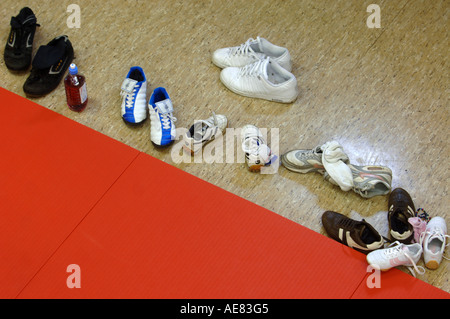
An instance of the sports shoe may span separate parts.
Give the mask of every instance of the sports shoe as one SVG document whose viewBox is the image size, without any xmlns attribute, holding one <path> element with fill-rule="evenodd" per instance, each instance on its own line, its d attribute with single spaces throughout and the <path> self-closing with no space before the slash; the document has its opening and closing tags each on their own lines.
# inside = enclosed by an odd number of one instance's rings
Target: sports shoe
<svg viewBox="0 0 450 319">
<path fill-rule="evenodd" d="M 428 223 L 425 232 L 421 234 L 420 241 L 423 247 L 424 257 L 425 264 L 427 268 L 434 270 L 438 268 L 443 258 L 449 260 L 449 258 L 443 256 L 445 247 L 449 245 L 446 241 L 450 237 L 447 233 L 447 228 L 445 220 L 441 217 L 437 216 L 432 218 Z"/>
<path fill-rule="evenodd" d="M 166 146 L 170 144 L 175 140 L 176 132 L 175 123 L 177 119 L 173 115 L 173 105 L 169 96 L 165 88 L 157 87 L 153 92 L 149 102 L 149 109 L 151 124 L 151 134 L 150 134 L 152 143 L 157 146 Z"/>
<path fill-rule="evenodd" d="M 373 267 L 381 270 L 386 271 L 394 267 L 402 266 L 406 266 L 411 272 L 415 278 L 415 271 L 420 274 L 424 274 L 425 271 L 423 267 L 417 265 L 422 253 L 422 246 L 418 243 L 406 245 L 397 241 L 393 243 L 387 248 L 376 250 L 369 253 L 366 257 L 367 262 Z"/>
<path fill-rule="evenodd" d="M 350 164 L 348 157 L 344 156 L 340 159 L 350 168 L 352 175 L 353 183 L 352 187 L 353 191 L 365 198 L 369 198 L 380 195 L 385 195 L 389 193 L 391 189 L 392 176 L 392 172 L 388 167 L 371 165 L 359 166 Z M 322 144 L 312 149 L 292 150 L 287 152 L 281 156 L 281 161 L 284 167 L 291 171 L 302 173 L 317 172 L 324 175 L 324 179 L 335 185 L 338 185 L 332 177 L 326 171 L 323 161 L 323 149 L 326 144 Z"/>
<path fill-rule="evenodd" d="M 185 144 L 182 146 L 185 150 L 193 155 L 197 153 L 204 145 L 215 139 L 218 134 L 224 134 L 225 130 L 228 126 L 228 121 L 226 115 L 216 114 L 213 112 L 212 116 L 205 120 L 196 121 L 190 128 L 184 137 Z"/>
<path fill-rule="evenodd" d="M 322 154 L 323 152 L 320 145 L 312 149 L 292 150 L 287 152 L 281 156 L 281 162 L 285 168 L 292 171 L 300 173 L 318 172 L 323 175 L 325 173 L 325 169 L 322 163 Z"/>
<path fill-rule="evenodd" d="M 224 48 L 216 50 L 212 56 L 212 60 L 215 65 L 221 68 L 232 67 L 242 67 L 253 62 L 270 57 L 287 70 L 291 72 L 292 66 L 291 57 L 289 52 L 286 48 L 274 45 L 267 40 L 258 36 L 256 39 L 251 38 L 239 46 Z"/>
<path fill-rule="evenodd" d="M 235 93 L 248 97 L 259 98 L 282 103 L 291 103 L 295 101 L 298 95 L 297 81 L 294 75 L 282 67 L 274 60 L 267 58 L 242 67 L 228 67 L 222 70 L 220 74 L 220 78 L 223 84 L 229 89 Z"/>
<path fill-rule="evenodd" d="M 346 164 L 350 169 L 352 173 L 353 179 L 353 185 L 352 190 L 364 198 L 371 198 L 375 196 L 387 195 L 391 190 L 392 175 L 392 171 L 388 167 L 380 166 L 367 165 L 363 166 L 359 166 L 351 164 Z M 337 185 L 329 175 L 325 171 L 324 178 L 325 180 L 329 181 L 333 184 Z"/>
<path fill-rule="evenodd" d="M 414 230 L 412 225 L 408 221 L 409 218 L 414 217 L 415 211 L 414 204 L 408 192 L 401 188 L 397 188 L 392 191 L 389 197 L 388 204 L 388 212 L 389 234 L 393 241 L 398 241 L 402 243 L 408 244 L 412 242 L 414 234 Z"/>
<path fill-rule="evenodd" d="M 250 171 L 256 172 L 260 171 L 262 166 L 270 165 L 272 160 L 275 157 L 272 153 L 270 148 L 266 143 L 260 130 L 256 126 L 252 125 L 245 125 L 241 131 L 241 138 L 242 148 L 245 154 L 245 159 Z"/>
<path fill-rule="evenodd" d="M 43 96 L 51 92 L 58 86 L 69 66 L 72 62 L 74 57 L 74 53 L 72 45 L 67 36 L 63 35 L 55 38 L 46 45 L 40 46 L 33 60 L 31 72 L 24 84 L 23 89 L 27 96 L 32 97 L 38 97 Z"/>
<path fill-rule="evenodd" d="M 339 213 L 331 211 L 326 211 L 322 216 L 322 223 L 328 235 L 333 239 L 356 250 L 366 254 L 370 252 L 383 247 L 384 243 L 383 237 L 368 223 L 364 219 L 361 221 L 357 221 L 347 217 Z"/>
<path fill-rule="evenodd" d="M 121 91 L 121 95 L 123 98 L 121 106 L 121 113 L 124 121 L 131 124 L 140 124 L 147 118 L 147 97 L 146 99 L 147 82 L 146 77 L 142 68 L 138 66 L 131 67 L 125 79 L 122 84 Z"/>
<path fill-rule="evenodd" d="M 32 59 L 32 53 L 34 37 L 37 24 L 37 20 L 32 10 L 24 6 L 16 17 L 12 17 L 10 22 L 11 28 L 4 52 L 4 58 L 7 68 L 14 71 L 21 71 L 29 69 Z"/>
</svg>

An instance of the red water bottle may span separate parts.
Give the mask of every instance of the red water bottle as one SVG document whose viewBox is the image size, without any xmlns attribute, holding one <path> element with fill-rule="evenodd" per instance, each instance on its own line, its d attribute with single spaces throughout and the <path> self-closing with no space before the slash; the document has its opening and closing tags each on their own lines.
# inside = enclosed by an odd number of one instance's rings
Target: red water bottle
<svg viewBox="0 0 450 319">
<path fill-rule="evenodd" d="M 72 63 L 69 68 L 69 73 L 66 77 L 64 81 L 67 101 L 69 108 L 74 111 L 80 112 L 84 110 L 88 102 L 88 98 L 87 93 L 85 77 L 81 74 L 78 73 L 78 69 L 76 65 Z"/>
</svg>

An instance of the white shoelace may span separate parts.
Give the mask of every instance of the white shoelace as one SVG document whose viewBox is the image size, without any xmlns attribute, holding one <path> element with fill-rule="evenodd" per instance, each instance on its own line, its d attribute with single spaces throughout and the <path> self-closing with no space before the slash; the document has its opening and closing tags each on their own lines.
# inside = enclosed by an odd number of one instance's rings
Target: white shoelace
<svg viewBox="0 0 450 319">
<path fill-rule="evenodd" d="M 124 91 L 121 91 L 120 95 L 123 97 L 125 97 L 125 105 L 128 109 L 129 108 L 133 107 L 134 100 L 136 95 L 136 92 L 139 86 L 137 84 L 134 88 L 132 93 L 128 93 Z"/>
<path fill-rule="evenodd" d="M 397 241 L 396 241 L 391 244 L 387 246 L 392 248 L 388 248 L 385 251 L 386 256 L 390 259 L 394 258 L 400 255 L 403 255 L 411 262 L 412 266 L 406 266 L 410 271 L 415 278 L 416 276 L 414 270 L 417 271 L 418 274 L 422 275 L 425 273 L 425 269 L 421 266 L 417 266 L 412 257 L 408 254 L 407 250 L 402 249 L 405 245 Z M 393 245 L 397 245 L 396 246 L 392 247 Z"/>
<path fill-rule="evenodd" d="M 244 43 L 237 47 L 230 48 L 229 55 L 249 55 L 249 54 L 254 56 L 257 57 L 256 54 L 252 48 L 251 49 L 251 44 L 256 41 L 255 39 L 251 38 Z M 257 39 L 259 40 L 259 36 Z"/>
<path fill-rule="evenodd" d="M 159 114 L 162 118 L 162 128 L 165 129 L 169 129 L 170 127 L 171 121 L 174 122 L 178 121 L 177 120 L 177 118 L 173 116 L 173 114 L 172 113 L 162 114 L 157 110 L 156 109 L 157 114 Z"/>
<path fill-rule="evenodd" d="M 263 75 L 264 73 L 264 64 L 265 60 L 259 60 L 255 62 L 247 65 L 241 68 L 240 71 L 239 75 L 242 76 L 256 76 Z"/>
<path fill-rule="evenodd" d="M 445 245 L 446 239 L 446 238 L 450 238 L 450 235 L 443 234 L 438 228 L 435 228 L 431 231 L 425 231 L 420 234 L 419 242 L 422 247 L 425 236 L 429 235 L 429 237 L 436 237 L 442 241 Z M 450 260 L 450 258 L 447 257 L 443 255 L 442 257 L 447 260 Z M 450 241 L 444 246 L 447 247 L 450 245 Z"/>
</svg>

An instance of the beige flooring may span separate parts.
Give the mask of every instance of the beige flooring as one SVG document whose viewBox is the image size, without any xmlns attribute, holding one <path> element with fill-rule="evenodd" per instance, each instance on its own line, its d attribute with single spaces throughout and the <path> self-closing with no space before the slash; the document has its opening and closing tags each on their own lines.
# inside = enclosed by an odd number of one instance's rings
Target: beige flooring
<svg viewBox="0 0 450 319">
<path fill-rule="evenodd" d="M 392 188 L 402 187 L 410 193 L 416 206 L 424 208 L 431 216 L 443 216 L 450 226 L 448 189 L 449 171 L 449 41 L 448 34 L 449 2 L 444 0 L 361 0 L 197 1 L 92 0 L 48 1 L 3 0 L 0 9 L 0 31 L 2 43 L 6 43 L 10 17 L 27 5 L 33 9 L 41 26 L 36 33 L 34 50 L 59 35 L 67 34 L 74 45 L 77 65 L 87 79 L 89 102 L 87 109 L 81 113 L 71 112 L 65 103 L 63 84 L 46 97 L 34 99 L 35 102 L 259 205 L 313 230 L 326 235 L 321 223 L 321 215 L 326 210 L 334 210 L 356 219 L 364 218 L 378 229 L 381 234 L 387 236 L 387 195 L 366 199 L 352 192 L 345 192 L 325 181 L 317 174 L 295 174 L 281 167 L 273 174 L 250 173 L 242 163 L 207 163 L 174 163 L 170 149 L 156 149 L 150 141 L 150 120 L 139 127 L 126 126 L 120 116 L 120 86 L 130 67 L 136 65 L 143 67 L 148 79 L 148 97 L 154 88 L 162 86 L 167 89 L 174 104 L 177 128 L 188 128 L 194 120 L 209 117 L 211 110 L 228 116 L 231 128 L 239 128 L 246 124 L 253 124 L 270 132 L 279 130 L 278 148 L 281 153 L 298 148 L 311 148 L 331 140 L 339 140 L 354 164 L 376 164 L 390 167 L 393 172 Z M 240 44 L 257 35 L 289 49 L 293 60 L 293 74 L 297 77 L 300 91 L 298 99 L 293 104 L 282 104 L 239 96 L 226 89 L 219 80 L 220 69 L 211 63 L 211 54 L 216 49 Z M 449 262 L 444 260 L 437 271 L 428 270 L 419 278 L 450 293 Z M 27 75 L 11 74 L 0 59 L 0 86 L 24 97 L 22 87 Z M 381 28 L 367 28 L 367 8 L 373 2 L 381 7 Z M 70 14 L 66 8 L 72 3 L 79 4 L 81 11 L 81 28 L 68 28 L 66 21 Z M 340 260 L 323 260 L 324 263 L 338 263 Z M 179 200 L 183 200 L 183 194 L 172 194 Z M 314 250 L 314 242 L 304 242 L 309 246 Z"/>
</svg>

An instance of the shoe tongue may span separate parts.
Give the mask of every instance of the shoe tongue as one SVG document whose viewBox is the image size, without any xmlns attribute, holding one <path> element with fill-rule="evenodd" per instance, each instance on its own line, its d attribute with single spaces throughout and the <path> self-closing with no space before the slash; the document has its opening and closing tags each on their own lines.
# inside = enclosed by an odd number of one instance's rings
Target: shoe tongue
<svg viewBox="0 0 450 319">
<path fill-rule="evenodd" d="M 406 209 L 402 210 L 403 209 L 399 209 L 395 211 L 396 217 L 399 220 L 404 223 L 408 223 L 408 218 L 405 214 L 404 211 L 406 211 Z"/>
<path fill-rule="evenodd" d="M 359 240 L 359 238 L 363 239 L 365 234 L 365 232 L 367 228 L 367 227 L 364 223 L 360 223 L 356 225 L 355 228 L 356 233 L 359 235 L 358 238 Z"/>
<path fill-rule="evenodd" d="M 268 79 L 268 75 L 267 70 L 268 70 L 268 66 L 270 62 L 269 58 L 267 58 L 263 60 L 261 66 L 260 65 L 263 77 L 267 80 Z"/>
<path fill-rule="evenodd" d="M 260 37 L 257 37 L 257 39 L 253 41 L 252 42 L 250 46 L 253 51 L 260 53 L 264 52 L 263 51 L 262 43 Z"/>
<path fill-rule="evenodd" d="M 378 239 L 374 238 L 373 232 L 364 221 L 362 222 L 355 226 L 355 229 L 359 235 L 358 237 L 364 244 L 369 245 L 371 244 Z"/>
</svg>

